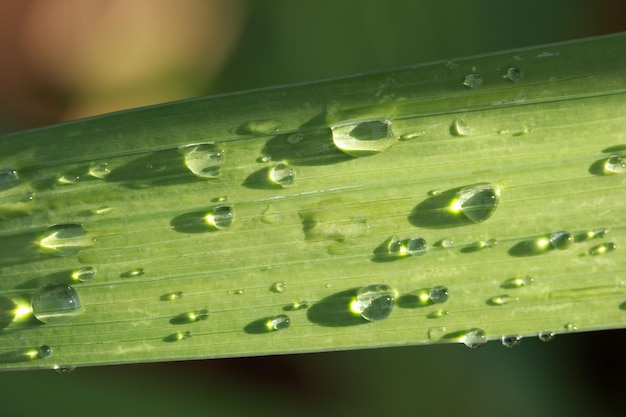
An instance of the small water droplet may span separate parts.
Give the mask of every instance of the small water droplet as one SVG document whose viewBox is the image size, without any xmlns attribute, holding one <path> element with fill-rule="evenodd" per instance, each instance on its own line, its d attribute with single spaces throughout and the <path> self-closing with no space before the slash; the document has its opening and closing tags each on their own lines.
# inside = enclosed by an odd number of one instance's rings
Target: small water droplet
<svg viewBox="0 0 626 417">
<path fill-rule="evenodd" d="M 300 310 L 308 308 L 310 304 L 308 301 L 304 300 L 299 302 L 295 302 L 285 307 L 285 310 L 289 311 L 293 311 Z"/>
<path fill-rule="evenodd" d="M 295 176 L 296 174 L 294 168 L 284 162 L 281 162 L 271 168 L 268 175 L 270 182 L 281 186 L 282 187 L 289 187 L 295 185 Z"/>
<path fill-rule="evenodd" d="M 599 255 L 603 255 L 613 251 L 616 250 L 617 246 L 615 243 L 611 242 L 607 242 L 593 247 L 589 250 L 589 254 L 595 256 Z"/>
<path fill-rule="evenodd" d="M 266 324 L 266 328 L 270 331 L 283 330 L 289 328 L 291 321 L 288 315 L 281 314 L 271 318 L 267 320 Z"/>
<path fill-rule="evenodd" d="M 59 373 L 60 374 L 69 374 L 73 372 L 76 368 L 75 366 L 69 365 L 65 365 L 63 366 L 56 366 L 54 367 L 55 371 Z"/>
<path fill-rule="evenodd" d="M 500 295 L 492 297 L 487 302 L 489 305 L 498 306 L 504 305 L 513 302 L 519 301 L 519 298 L 515 297 L 511 297 L 510 295 L 504 294 L 505 295 Z"/>
<path fill-rule="evenodd" d="M 501 341 L 504 347 L 511 348 L 519 346 L 521 342 L 522 336 L 518 335 L 511 335 L 509 336 L 502 336 Z"/>
<path fill-rule="evenodd" d="M 184 293 L 182 291 L 178 291 L 176 292 L 168 293 L 161 296 L 159 300 L 166 301 L 171 301 L 181 299 L 184 297 Z"/>
<path fill-rule="evenodd" d="M 553 340 L 554 340 L 556 334 L 552 331 L 542 331 L 544 332 L 540 332 L 538 335 L 539 340 L 543 342 L 549 342 Z"/>
<path fill-rule="evenodd" d="M 208 319 L 210 315 L 209 311 L 205 309 L 201 309 L 203 310 L 188 312 L 174 318 L 171 322 L 175 324 L 192 323 Z"/>
<path fill-rule="evenodd" d="M 447 287 L 443 286 L 437 286 L 430 288 L 428 292 L 429 298 L 432 303 L 439 304 L 444 303 L 448 300 L 449 296 L 449 291 Z"/>
<path fill-rule="evenodd" d="M 488 219 L 495 211 L 499 204 L 500 188 L 492 185 L 483 185 L 481 186 L 469 187 L 464 189 L 457 193 L 456 198 L 452 203 L 451 208 L 452 212 L 461 212 L 470 220 L 476 223 L 482 222 Z"/>
<path fill-rule="evenodd" d="M 591 230 L 586 233 L 586 238 L 590 240 L 593 239 L 604 238 L 609 233 L 609 229 L 605 228 L 600 228 L 592 230 Z"/>
<path fill-rule="evenodd" d="M 231 227 L 234 219 L 234 211 L 233 206 L 229 205 L 218 205 L 213 208 L 212 212 L 208 214 L 205 218 L 207 222 L 212 226 L 219 230 L 225 230 Z"/>
<path fill-rule="evenodd" d="M 50 346 L 46 345 L 40 345 L 38 349 L 38 356 L 43 359 L 50 357 L 52 351 Z"/>
<path fill-rule="evenodd" d="M 244 295 L 246 291 L 245 289 L 234 289 L 236 290 L 231 290 L 230 289 L 229 294 L 234 295 Z"/>
<path fill-rule="evenodd" d="M 626 172 L 626 162 L 618 155 L 611 155 L 605 162 L 603 168 L 605 174 L 618 174 Z"/>
<path fill-rule="evenodd" d="M 279 281 L 280 282 L 276 282 L 272 285 L 271 290 L 274 292 L 281 293 L 285 292 L 287 288 L 287 284 L 285 282 Z"/>
<path fill-rule="evenodd" d="M 451 248 L 453 247 L 455 243 L 453 238 L 444 238 L 437 243 L 437 246 L 439 246 L 443 248 Z"/>
<path fill-rule="evenodd" d="M 19 175 L 17 171 L 12 169 L 4 169 L 0 171 L 0 191 L 9 189 L 14 187 L 18 185 L 20 181 Z"/>
<path fill-rule="evenodd" d="M 400 140 L 406 141 L 425 136 L 427 132 L 423 131 L 416 131 L 418 132 L 414 132 L 406 133 L 400 136 Z"/>
<path fill-rule="evenodd" d="M 64 323 L 78 315 L 83 311 L 82 305 L 77 291 L 71 286 L 64 284 L 49 284 L 40 288 L 33 296 L 31 300 L 32 311 L 35 317 L 43 323 L 52 324 Z"/>
<path fill-rule="evenodd" d="M 427 315 L 427 318 L 441 318 L 446 316 L 450 313 L 446 310 L 440 309 L 438 309 L 432 312 Z"/>
<path fill-rule="evenodd" d="M 526 276 L 524 277 L 515 277 L 504 281 L 501 285 L 502 288 L 510 289 L 523 287 L 524 286 L 531 285 L 534 281 L 534 279 L 530 277 Z"/>
<path fill-rule="evenodd" d="M 65 174 L 57 178 L 57 181 L 56 181 L 58 185 L 73 185 L 77 183 L 80 179 L 80 177 L 76 175 L 72 174 Z"/>
<path fill-rule="evenodd" d="M 467 136 L 469 135 L 471 131 L 470 126 L 465 119 L 460 118 L 456 118 L 452 123 L 451 128 L 451 133 L 455 136 Z"/>
<path fill-rule="evenodd" d="M 50 226 L 39 240 L 39 246 L 46 252 L 58 256 L 69 256 L 77 253 L 82 249 L 92 245 L 93 239 L 88 238 L 84 229 L 81 224 L 73 223 L 63 223 Z"/>
<path fill-rule="evenodd" d="M 564 325 L 565 330 L 569 332 L 574 332 L 578 330 L 577 326 L 573 323 L 569 322 Z"/>
<path fill-rule="evenodd" d="M 164 340 L 170 342 L 175 342 L 185 340 L 190 338 L 194 335 L 189 331 L 182 332 L 181 330 L 181 332 L 177 332 L 170 335 L 165 338 Z"/>
<path fill-rule="evenodd" d="M 482 84 L 483 80 L 481 75 L 477 73 L 472 73 L 467 75 L 466 75 L 463 82 L 463 85 L 468 88 L 476 88 L 480 86 Z"/>
<path fill-rule="evenodd" d="M 521 72 L 518 68 L 512 67 L 508 69 L 506 77 L 507 78 L 511 81 L 518 81 L 521 77 Z"/>
<path fill-rule="evenodd" d="M 114 210 L 112 207 L 107 206 L 103 206 L 92 210 L 92 213 L 96 215 L 102 215 L 107 214 Z"/>
<path fill-rule="evenodd" d="M 267 163 L 271 161 L 272 160 L 272 156 L 270 155 L 265 155 L 261 157 L 260 156 L 259 161 L 263 163 Z"/>
<path fill-rule="evenodd" d="M 83 282 L 91 281 L 94 277 L 96 273 L 96 269 L 91 266 L 84 266 L 72 272 L 71 276 L 73 280 Z"/>
<path fill-rule="evenodd" d="M 396 139 L 393 134 L 391 127 L 391 121 L 387 120 L 356 122 L 331 126 L 333 142 L 338 149 L 351 156 L 358 157 L 371 155 L 379 153 L 389 148 L 396 143 Z"/>
<path fill-rule="evenodd" d="M 145 269 L 140 267 L 138 267 L 120 274 L 122 278 L 132 278 L 141 276 L 145 274 Z"/>
<path fill-rule="evenodd" d="M 428 250 L 427 242 L 422 237 L 414 237 L 410 239 L 400 240 L 395 236 L 392 236 L 387 242 L 387 251 L 389 256 L 394 257 L 400 257 L 409 255 L 416 256 L 424 255 Z"/>
<path fill-rule="evenodd" d="M 474 250 L 491 249 L 496 247 L 499 243 L 497 239 L 495 239 L 491 238 L 491 239 L 484 240 L 480 240 L 476 242 L 472 245 L 472 249 Z"/>
<path fill-rule="evenodd" d="M 485 332 L 481 329 L 477 328 L 472 328 L 474 329 L 467 330 L 463 336 L 462 340 L 465 345 L 470 348 L 478 348 L 482 347 L 486 344 L 487 340 L 487 336 Z"/>
<path fill-rule="evenodd" d="M 248 133 L 264 135 L 268 135 L 276 133 L 280 129 L 281 125 L 281 121 L 274 119 L 268 119 L 264 120 L 250 121 L 244 124 L 241 129 L 243 132 Z"/>
<path fill-rule="evenodd" d="M 560 250 L 564 250 L 568 248 L 573 244 L 574 240 L 573 236 L 570 232 L 564 231 L 558 231 L 551 234 L 549 238 L 550 243 L 552 247 Z"/>
<path fill-rule="evenodd" d="M 447 328 L 445 327 L 433 327 L 428 329 L 428 339 L 433 342 L 439 341 L 447 332 Z"/>
<path fill-rule="evenodd" d="M 300 133 L 293 133 L 288 136 L 286 140 L 287 140 L 288 143 L 292 145 L 296 145 L 303 141 L 305 137 L 304 134 Z"/>
<path fill-rule="evenodd" d="M 206 142 L 202 143 L 191 144 L 179 147 L 179 151 L 184 157 L 185 164 L 192 173 L 198 177 L 203 178 L 214 178 L 219 177 L 224 160 L 224 150 L 213 142 Z"/>
<path fill-rule="evenodd" d="M 387 285 L 381 284 L 375 284 L 363 287 L 358 290 L 356 300 L 352 303 L 351 307 L 354 312 L 359 314 L 365 319 L 369 321 L 377 321 L 385 319 L 391 314 L 394 306 L 396 293 L 394 289 Z"/>
<path fill-rule="evenodd" d="M 101 164 L 97 164 L 90 166 L 88 173 L 91 176 L 95 178 L 102 179 L 106 178 L 111 172 L 109 168 L 107 163 L 99 163 Z"/>
</svg>

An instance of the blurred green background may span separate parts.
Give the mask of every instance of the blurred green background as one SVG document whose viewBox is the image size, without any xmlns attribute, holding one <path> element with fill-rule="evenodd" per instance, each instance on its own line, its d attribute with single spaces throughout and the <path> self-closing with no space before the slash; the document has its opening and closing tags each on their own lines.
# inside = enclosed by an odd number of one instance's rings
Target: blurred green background
<svg viewBox="0 0 626 417">
<path fill-rule="evenodd" d="M 626 30 L 626 3 L 621 1 L 545 0 L 508 1 L 464 0 L 381 1 L 331 0 L 300 1 L 174 0 L 99 1 L 63 0 L 0 3 L 0 132 L 22 129 L 126 108 L 182 98 L 319 79 L 621 31 Z M 548 344 L 526 337 L 518 348 L 508 349 L 495 341 L 476 351 L 461 345 L 418 346 L 329 353 L 87 368 L 63 376 L 51 371 L 0 373 L 0 417 L 43 415 L 77 416 L 144 415 L 162 416 L 313 415 L 377 415 L 385 413 L 481 416 L 490 415 L 565 415 L 570 416 L 623 415 L 622 395 L 626 392 L 626 332 L 621 330 L 561 335 Z"/>
</svg>

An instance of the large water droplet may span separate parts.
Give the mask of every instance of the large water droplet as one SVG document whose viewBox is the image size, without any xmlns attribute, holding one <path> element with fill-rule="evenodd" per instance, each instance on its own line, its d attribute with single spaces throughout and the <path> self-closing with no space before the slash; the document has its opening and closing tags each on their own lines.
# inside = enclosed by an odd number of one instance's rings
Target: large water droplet
<svg viewBox="0 0 626 417">
<path fill-rule="evenodd" d="M 444 303 L 448 300 L 449 296 L 449 291 L 447 287 L 443 286 L 437 286 L 430 288 L 428 292 L 430 301 L 433 303 L 438 304 Z"/>
<path fill-rule="evenodd" d="M 52 350 L 50 346 L 46 345 L 42 345 L 37 349 L 37 353 L 40 358 L 44 359 L 50 357 L 51 355 Z"/>
<path fill-rule="evenodd" d="M 420 256 L 426 254 L 428 250 L 427 242 L 422 237 L 414 237 L 410 239 L 400 240 L 395 236 L 393 236 L 386 241 L 387 255 L 391 257 L 401 257 L 409 255 L 416 256 Z"/>
<path fill-rule="evenodd" d="M 607 242 L 593 247 L 589 250 L 589 254 L 595 256 L 599 255 L 603 255 L 613 251 L 616 250 L 617 246 L 615 243 L 611 242 Z"/>
<path fill-rule="evenodd" d="M 106 178 L 111 172 L 109 168 L 107 163 L 99 163 L 101 164 L 97 164 L 90 166 L 88 173 L 91 176 L 95 178 L 102 179 Z"/>
<path fill-rule="evenodd" d="M 295 185 L 295 178 L 296 174 L 294 168 L 284 162 L 281 162 L 271 168 L 268 175 L 270 181 L 274 184 L 280 185 L 282 187 L 289 187 Z"/>
<path fill-rule="evenodd" d="M 206 216 L 206 221 L 212 226 L 219 230 L 225 230 L 231 227 L 232 223 L 234 219 L 234 213 L 233 206 L 229 205 L 219 205 L 214 207 L 211 213 Z"/>
<path fill-rule="evenodd" d="M 39 246 L 46 252 L 59 256 L 66 256 L 76 254 L 81 250 L 92 245 L 93 239 L 89 238 L 81 224 L 73 223 L 63 223 L 49 227 L 39 240 Z"/>
<path fill-rule="evenodd" d="M 224 160 L 224 150 L 213 142 L 205 142 L 203 143 L 191 144 L 179 147 L 179 151 L 184 157 L 185 164 L 192 173 L 198 177 L 203 178 L 214 178 L 220 175 L 221 168 Z"/>
<path fill-rule="evenodd" d="M 474 329 L 467 330 L 463 336 L 462 340 L 464 344 L 468 347 L 473 348 L 479 348 L 485 345 L 487 341 L 487 336 L 485 332 L 481 329 L 477 328 L 472 328 Z"/>
<path fill-rule="evenodd" d="M 483 80 L 481 75 L 477 73 L 473 73 L 466 75 L 462 84 L 468 88 L 476 88 L 480 86 L 482 84 Z"/>
<path fill-rule="evenodd" d="M 359 157 L 371 155 L 381 152 L 389 148 L 396 143 L 397 139 L 394 136 L 391 127 L 391 121 L 387 120 L 377 120 L 375 121 L 354 122 L 345 124 L 341 124 L 331 127 L 334 145 L 340 150 L 349 155 L 355 157 Z"/>
<path fill-rule="evenodd" d="M 457 193 L 457 197 L 453 202 L 451 208 L 453 212 L 461 212 L 470 220 L 477 223 L 487 220 L 495 211 L 499 204 L 500 188 L 493 185 L 480 185 L 466 188 Z"/>
<path fill-rule="evenodd" d="M 564 250 L 568 248 L 573 244 L 574 240 L 573 236 L 570 232 L 564 231 L 559 231 L 551 234 L 549 238 L 550 244 L 555 248 L 560 250 Z"/>
<path fill-rule="evenodd" d="M 387 285 L 381 284 L 375 284 L 363 287 L 358 290 L 356 300 L 352 303 L 351 307 L 353 311 L 359 314 L 365 319 L 369 321 L 377 321 L 385 319 L 391 314 L 394 306 L 396 293 L 394 289 Z"/>
<path fill-rule="evenodd" d="M 271 318 L 267 320 L 266 325 L 267 330 L 271 331 L 282 330 L 286 329 L 290 326 L 291 322 L 289 316 L 282 314 Z"/>
<path fill-rule="evenodd" d="M 64 284 L 49 284 L 40 288 L 33 296 L 31 300 L 31 304 L 33 313 L 36 318 L 43 323 L 52 324 L 64 323 L 78 315 L 83 311 L 82 305 L 77 291 L 71 286 Z"/>
<path fill-rule="evenodd" d="M 626 162 L 618 155 L 611 155 L 605 162 L 603 166 L 604 172 L 606 174 L 618 174 L 626 172 Z"/>
<path fill-rule="evenodd" d="M 84 266 L 72 272 L 71 276 L 73 280 L 83 282 L 91 281 L 94 277 L 96 273 L 96 269 L 91 266 Z"/>
<path fill-rule="evenodd" d="M 519 346 L 521 342 L 522 336 L 518 335 L 512 335 L 510 336 L 502 336 L 501 341 L 504 347 L 511 348 Z"/>
<path fill-rule="evenodd" d="M 18 185 L 20 181 L 19 175 L 17 171 L 12 169 L 4 169 L 0 171 L 0 191 L 12 188 Z"/>
</svg>

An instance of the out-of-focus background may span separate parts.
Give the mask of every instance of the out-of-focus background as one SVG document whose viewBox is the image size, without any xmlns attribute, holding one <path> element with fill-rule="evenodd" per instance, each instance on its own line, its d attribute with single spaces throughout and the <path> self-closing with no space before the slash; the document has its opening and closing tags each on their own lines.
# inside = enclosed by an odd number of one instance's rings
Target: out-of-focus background
<svg viewBox="0 0 626 417">
<path fill-rule="evenodd" d="M 347 0 L 0 0 L 0 133 L 44 125 L 129 108 L 185 98 L 304 81 L 622 31 L 626 30 L 626 2 L 605 0 L 472 0 L 389 0 L 385 1 Z M 0 373 L 0 417 L 46 415 L 73 416 L 150 415 L 155 416 L 374 415 L 390 413 L 401 415 L 522 415 L 557 416 L 622 415 L 626 380 L 626 331 L 562 335 L 547 344 L 526 337 L 518 348 L 508 349 L 493 341 L 477 351 L 458 345 L 423 346 L 300 355 L 87 368 L 63 376 L 50 371 Z"/>
</svg>

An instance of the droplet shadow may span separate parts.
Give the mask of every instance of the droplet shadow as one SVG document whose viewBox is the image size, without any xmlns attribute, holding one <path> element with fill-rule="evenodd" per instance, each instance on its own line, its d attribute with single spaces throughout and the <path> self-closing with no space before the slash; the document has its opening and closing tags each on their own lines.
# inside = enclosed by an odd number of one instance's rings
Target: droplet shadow
<svg viewBox="0 0 626 417">
<path fill-rule="evenodd" d="M 206 218 L 209 213 L 209 210 L 205 211 L 199 211 L 184 213 L 173 218 L 170 222 L 170 226 L 177 232 L 190 234 L 199 233 L 214 232 L 218 230 L 207 222 Z"/>
<path fill-rule="evenodd" d="M 391 243 L 394 238 L 391 237 L 387 239 L 374 249 L 372 257 L 369 259 L 373 262 L 377 262 L 380 263 L 397 261 L 403 259 L 407 258 L 409 256 L 404 256 L 394 255 L 389 253 L 389 247 Z"/>
<path fill-rule="evenodd" d="M 538 238 L 521 241 L 517 243 L 509 249 L 508 254 L 515 257 L 526 257 L 542 255 L 551 251 L 551 247 L 543 241 L 547 238 L 541 237 Z"/>
<path fill-rule="evenodd" d="M 261 169 L 254 172 L 247 177 L 242 183 L 243 186 L 249 188 L 254 189 L 271 190 L 275 190 L 282 189 L 282 187 L 269 181 L 269 173 L 272 167 L 265 167 Z"/>
<path fill-rule="evenodd" d="M 350 305 L 356 297 L 358 288 L 342 291 L 331 295 L 311 305 L 307 311 L 307 319 L 312 323 L 328 327 L 344 327 L 364 324 L 368 322 L 360 316 L 351 311 Z"/>
<path fill-rule="evenodd" d="M 263 334 L 272 333 L 275 331 L 267 326 L 267 323 L 272 320 L 273 317 L 269 316 L 259 319 L 255 320 L 247 324 L 244 328 L 244 332 L 248 334 Z"/>
<path fill-rule="evenodd" d="M 447 190 L 437 195 L 429 197 L 414 207 L 408 218 L 409 222 L 414 226 L 419 227 L 439 229 L 440 228 L 450 228 L 468 225 L 473 223 L 461 213 L 453 212 L 450 208 L 457 197 L 457 193 L 466 187 L 460 187 Z"/>
</svg>

